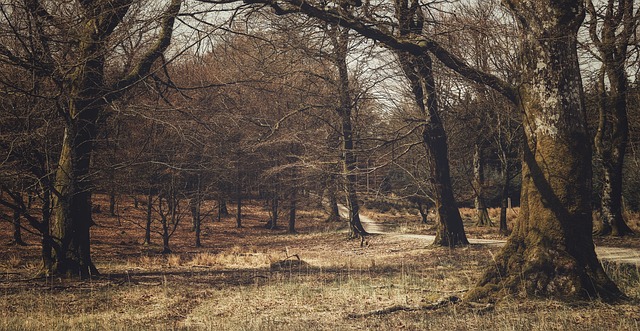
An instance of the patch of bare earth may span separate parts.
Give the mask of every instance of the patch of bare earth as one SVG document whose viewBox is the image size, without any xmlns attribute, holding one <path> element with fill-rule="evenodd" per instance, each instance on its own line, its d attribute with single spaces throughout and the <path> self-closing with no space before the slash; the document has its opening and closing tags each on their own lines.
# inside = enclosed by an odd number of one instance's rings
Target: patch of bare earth
<svg viewBox="0 0 640 331">
<path fill-rule="evenodd" d="M 402 328 L 412 330 L 640 330 L 640 271 L 615 264 L 606 266 L 611 275 L 630 297 L 630 301 L 612 305 L 597 301 L 574 303 L 522 298 L 508 298 L 492 306 L 472 306 L 453 302 L 474 285 L 482 270 L 491 265 L 492 257 L 498 248 L 479 245 L 456 249 L 426 247 L 423 241 L 380 235 L 369 237 L 367 246 L 360 248 L 360 242 L 347 240 L 343 224 L 323 223 L 323 212 L 311 209 L 301 212 L 298 221 L 298 234 L 287 234 L 284 229 L 265 230 L 266 211 L 257 203 L 245 208 L 244 228 L 236 229 L 233 217 L 223 218 L 221 222 L 205 221 L 203 225 L 203 248 L 193 248 L 194 236 L 186 219 L 171 240 L 174 254 L 161 255 L 160 237 L 154 233 L 151 246 L 142 246 L 144 206 L 120 208 L 119 219 L 102 213 L 95 215 L 98 226 L 93 228 L 94 259 L 102 275 L 89 280 L 31 279 L 38 266 L 37 237 L 25 234 L 25 240 L 33 245 L 25 247 L 6 245 L 11 236 L 9 224 L 2 226 L 0 244 L 0 330 L 90 330 L 97 329 L 120 330 L 140 329 L 151 330 L 177 329 L 192 330 L 394 330 Z M 396 215 L 376 215 L 409 226 L 420 221 Z M 468 225 L 469 233 L 497 232 L 496 228 L 477 230 Z"/>
</svg>

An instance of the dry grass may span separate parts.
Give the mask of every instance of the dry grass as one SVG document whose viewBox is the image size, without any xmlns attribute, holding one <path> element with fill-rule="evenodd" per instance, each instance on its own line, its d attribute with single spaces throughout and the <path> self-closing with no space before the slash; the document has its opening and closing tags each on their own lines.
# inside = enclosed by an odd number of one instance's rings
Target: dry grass
<svg viewBox="0 0 640 331">
<path fill-rule="evenodd" d="M 427 247 L 427 243 L 414 239 L 379 236 L 371 236 L 368 247 L 360 248 L 359 242 L 346 240 L 344 233 L 335 231 L 340 225 L 322 223 L 322 214 L 315 211 L 306 212 L 300 220 L 299 235 L 288 235 L 283 230 L 273 231 L 263 228 L 264 213 L 258 205 L 248 208 L 244 229 L 235 229 L 233 219 L 205 223 L 204 248 L 192 248 L 192 234 L 185 225 L 172 240 L 175 254 L 161 255 L 159 246 L 146 247 L 138 245 L 143 230 L 136 228 L 134 214 L 118 228 L 114 219 L 103 217 L 93 237 L 97 240 L 95 258 L 103 276 L 86 281 L 51 279 L 28 279 L 37 267 L 37 247 L 0 246 L 6 259 L 0 261 L 0 330 L 351 330 L 640 330 L 640 269 L 612 264 L 605 266 L 608 272 L 631 298 L 629 302 L 611 305 L 598 302 L 567 303 L 550 300 L 507 298 L 490 311 L 479 311 L 455 305 L 433 310 L 419 309 L 445 296 L 455 295 L 463 297 L 466 290 L 473 286 L 483 269 L 490 265 L 494 248 L 472 246 L 455 250 Z M 367 317 L 352 316 L 399 305 L 417 309 Z M 406 221 L 407 228 L 416 222 Z"/>
</svg>

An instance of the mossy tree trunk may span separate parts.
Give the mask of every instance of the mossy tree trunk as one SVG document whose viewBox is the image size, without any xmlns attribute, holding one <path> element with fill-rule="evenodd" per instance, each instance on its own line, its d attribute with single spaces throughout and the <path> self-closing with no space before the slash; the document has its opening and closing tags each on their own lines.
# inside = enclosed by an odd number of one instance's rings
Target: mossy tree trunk
<svg viewBox="0 0 640 331">
<path fill-rule="evenodd" d="M 587 130 L 583 91 L 577 53 L 577 32 L 584 18 L 583 1 L 504 0 L 517 19 L 523 31 L 522 53 L 524 81 L 520 88 L 520 104 L 524 112 L 525 138 L 522 179 L 521 207 L 518 221 L 507 243 L 478 284 L 467 296 L 468 300 L 489 299 L 506 294 L 552 297 L 564 299 L 604 298 L 611 299 L 619 297 L 621 293 L 617 287 L 607 276 L 597 258 L 592 237 L 591 177 L 591 145 Z"/>
<path fill-rule="evenodd" d="M 428 158 L 429 169 L 431 173 L 433 197 L 435 205 L 437 224 L 437 231 L 434 245 L 451 247 L 468 244 L 462 221 L 452 187 L 448 155 L 448 145 L 447 136 L 439 113 L 437 95 L 430 56 L 426 53 L 418 56 L 401 51 L 396 51 L 402 68 L 410 84 L 415 103 L 425 119 L 422 134 L 424 144 L 429 153 Z M 400 25 L 399 34 L 403 37 L 422 33 L 424 17 L 418 2 L 414 0 L 410 3 L 406 0 L 396 0 L 396 17 Z"/>
</svg>

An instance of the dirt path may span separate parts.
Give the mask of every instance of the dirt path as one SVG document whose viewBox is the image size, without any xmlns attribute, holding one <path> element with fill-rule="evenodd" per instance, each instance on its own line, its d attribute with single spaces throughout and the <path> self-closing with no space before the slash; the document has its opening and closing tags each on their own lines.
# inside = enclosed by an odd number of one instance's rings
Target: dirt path
<svg viewBox="0 0 640 331">
<path fill-rule="evenodd" d="M 636 249 L 632 248 L 598 246 L 596 252 L 600 260 L 625 264 L 640 266 L 640 251 Z M 379 234 L 415 240 L 421 240 L 430 244 L 435 240 L 435 235 L 426 235 L 397 233 L 388 231 L 383 223 L 376 221 L 365 215 L 360 214 L 360 219 L 366 231 L 372 234 Z M 478 244 L 498 247 L 504 245 L 505 240 L 479 239 L 469 238 L 470 244 Z M 339 205 L 339 209 L 344 215 L 348 215 L 346 207 Z"/>
</svg>

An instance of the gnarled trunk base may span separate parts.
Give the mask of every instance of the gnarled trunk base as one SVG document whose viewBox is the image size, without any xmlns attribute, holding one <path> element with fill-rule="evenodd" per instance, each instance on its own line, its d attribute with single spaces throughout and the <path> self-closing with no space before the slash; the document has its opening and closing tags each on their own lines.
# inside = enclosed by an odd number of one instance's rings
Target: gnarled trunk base
<svg viewBox="0 0 640 331">
<path fill-rule="evenodd" d="M 512 236 L 502 252 L 491 262 L 492 266 L 485 273 L 475 288 L 466 295 L 465 300 L 472 301 L 490 301 L 510 295 L 521 297 L 552 297 L 565 300 L 576 300 L 601 298 L 606 301 L 616 300 L 624 297 L 618 288 L 607 276 L 594 254 L 584 261 L 578 259 L 565 251 L 543 245 L 527 245 L 523 239 L 517 236 Z"/>
</svg>

